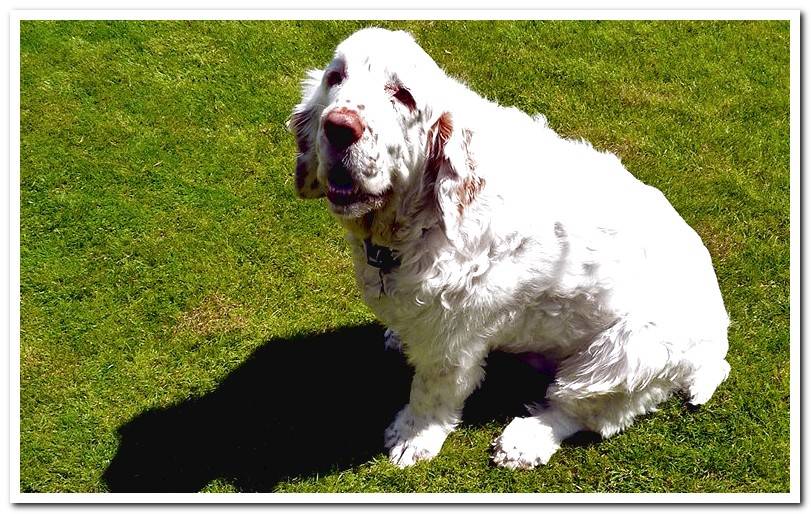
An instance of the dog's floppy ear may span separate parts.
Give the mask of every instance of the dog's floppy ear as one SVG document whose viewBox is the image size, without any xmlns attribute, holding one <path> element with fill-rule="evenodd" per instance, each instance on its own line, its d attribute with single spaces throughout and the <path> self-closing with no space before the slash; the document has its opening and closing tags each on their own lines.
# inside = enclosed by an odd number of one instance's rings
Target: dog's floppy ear
<svg viewBox="0 0 811 514">
<path fill-rule="evenodd" d="M 295 136 L 298 150 L 295 172 L 295 185 L 297 193 L 301 198 L 317 198 L 325 195 L 325 188 L 317 178 L 318 160 L 315 144 L 320 116 L 323 109 L 323 103 L 320 99 L 323 70 L 311 70 L 302 82 L 302 98 L 287 121 L 287 128 Z"/>
<path fill-rule="evenodd" d="M 463 231 L 459 230 L 465 221 L 467 212 L 477 199 L 485 184 L 484 179 L 476 174 L 476 165 L 471 149 L 474 134 L 471 130 L 454 126 L 454 121 L 450 112 L 444 112 L 431 127 L 428 136 L 426 166 L 422 180 L 423 204 L 434 209 L 438 215 L 442 229 L 450 242 L 455 245 L 462 242 Z"/>
</svg>

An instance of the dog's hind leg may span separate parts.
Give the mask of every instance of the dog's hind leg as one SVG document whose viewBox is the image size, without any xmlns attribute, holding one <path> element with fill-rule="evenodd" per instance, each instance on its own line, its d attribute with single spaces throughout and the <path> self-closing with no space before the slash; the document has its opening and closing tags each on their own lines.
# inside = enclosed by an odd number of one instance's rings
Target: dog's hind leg
<svg viewBox="0 0 811 514">
<path fill-rule="evenodd" d="M 730 365 L 722 358 L 720 359 L 713 359 L 709 362 L 700 364 L 689 377 L 685 389 L 689 395 L 689 403 L 696 406 L 704 404 L 710 399 L 717 388 L 727 377 L 730 371 Z"/>
<path fill-rule="evenodd" d="M 674 391 L 679 388 L 679 380 L 682 374 L 681 365 L 663 334 L 654 323 L 635 323 L 631 320 L 621 319 L 595 337 L 587 347 L 561 362 L 555 381 L 547 392 L 547 407 L 530 407 L 531 417 L 514 419 L 494 443 L 493 459 L 496 464 L 510 468 L 529 468 L 546 463 L 564 439 L 581 430 L 592 430 L 607 438 L 628 427 L 636 416 L 652 411 Z"/>
<path fill-rule="evenodd" d="M 527 417 L 515 417 L 493 443 L 492 459 L 494 463 L 500 466 L 512 469 L 530 469 L 541 464 L 546 464 L 554 453 L 559 449 L 562 442 L 567 438 L 583 428 L 579 421 L 554 406 L 545 409 L 540 407 L 527 406 L 534 415 Z"/>
</svg>

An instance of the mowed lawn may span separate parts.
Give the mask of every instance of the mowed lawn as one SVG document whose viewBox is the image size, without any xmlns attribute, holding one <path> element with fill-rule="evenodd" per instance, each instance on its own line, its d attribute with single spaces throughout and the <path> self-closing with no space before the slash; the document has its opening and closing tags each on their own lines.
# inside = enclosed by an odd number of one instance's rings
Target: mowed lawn
<svg viewBox="0 0 811 514">
<path fill-rule="evenodd" d="M 186 491 L 399 492 L 788 492 L 789 484 L 789 22 L 456 21 L 364 22 L 282 21 L 23 21 L 21 25 L 21 178 L 20 487 L 23 492 Z M 489 444 L 524 402 L 541 396 L 548 380 L 505 355 L 492 356 L 488 380 L 467 406 L 465 424 L 447 440 L 438 459 L 403 471 L 389 464 L 382 450 L 382 430 L 408 397 L 409 370 L 401 356 L 382 350 L 382 329 L 357 294 L 343 234 L 320 201 L 299 201 L 293 193 L 294 141 L 284 128 L 306 69 L 326 65 L 337 42 L 368 24 L 407 29 L 446 71 L 493 101 L 546 115 L 556 131 L 617 153 L 635 176 L 661 190 L 704 240 L 711 252 L 731 319 L 729 362 L 733 372 L 707 405 L 695 411 L 675 397 L 610 441 L 580 434 L 539 470 L 513 472 L 489 464 Z"/>
</svg>

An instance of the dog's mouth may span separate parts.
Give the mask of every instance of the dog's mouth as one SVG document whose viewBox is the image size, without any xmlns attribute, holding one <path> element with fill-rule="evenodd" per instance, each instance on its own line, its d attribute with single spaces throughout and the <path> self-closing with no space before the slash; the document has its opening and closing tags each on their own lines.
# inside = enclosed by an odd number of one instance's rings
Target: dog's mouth
<svg viewBox="0 0 811 514">
<path fill-rule="evenodd" d="M 343 216 L 356 217 L 380 207 L 383 203 L 387 193 L 377 194 L 372 194 L 361 190 L 353 179 L 351 171 L 339 163 L 331 168 L 328 174 L 326 195 L 335 213 Z"/>
<path fill-rule="evenodd" d="M 337 164 L 328 172 L 328 180 L 327 197 L 332 204 L 339 206 L 346 206 L 359 201 L 366 195 L 357 188 L 349 170 L 343 164 Z"/>
</svg>

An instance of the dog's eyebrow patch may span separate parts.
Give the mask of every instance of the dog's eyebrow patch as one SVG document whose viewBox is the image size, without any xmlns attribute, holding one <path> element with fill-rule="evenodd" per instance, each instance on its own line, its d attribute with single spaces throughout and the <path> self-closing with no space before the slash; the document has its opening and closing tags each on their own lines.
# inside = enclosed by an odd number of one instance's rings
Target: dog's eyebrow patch
<svg viewBox="0 0 811 514">
<path fill-rule="evenodd" d="M 402 83 L 397 80 L 386 83 L 385 90 L 397 100 L 408 108 L 410 112 L 416 111 L 416 103 L 411 93 Z"/>
<path fill-rule="evenodd" d="M 324 83 L 330 88 L 342 82 L 347 78 L 347 69 L 345 61 L 341 58 L 337 58 L 325 71 L 324 76 Z"/>
</svg>

